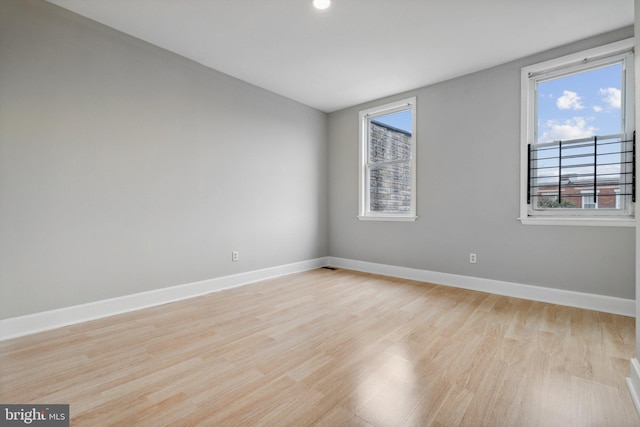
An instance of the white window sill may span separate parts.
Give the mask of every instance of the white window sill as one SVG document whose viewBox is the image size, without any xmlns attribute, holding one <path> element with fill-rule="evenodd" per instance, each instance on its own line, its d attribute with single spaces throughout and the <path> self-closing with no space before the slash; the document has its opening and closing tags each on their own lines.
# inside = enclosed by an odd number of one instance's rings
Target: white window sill
<svg viewBox="0 0 640 427">
<path fill-rule="evenodd" d="M 364 221 L 398 221 L 411 222 L 416 220 L 418 216 L 404 216 L 382 215 L 370 215 L 366 216 L 360 215 L 362 216 L 358 216 L 359 220 Z"/>
<path fill-rule="evenodd" d="M 599 226 L 622 227 L 636 227 L 636 219 L 627 217 L 623 218 L 584 218 L 552 217 L 544 218 L 540 217 L 519 218 L 519 219 L 523 225 L 550 225 L 573 226 Z"/>
</svg>

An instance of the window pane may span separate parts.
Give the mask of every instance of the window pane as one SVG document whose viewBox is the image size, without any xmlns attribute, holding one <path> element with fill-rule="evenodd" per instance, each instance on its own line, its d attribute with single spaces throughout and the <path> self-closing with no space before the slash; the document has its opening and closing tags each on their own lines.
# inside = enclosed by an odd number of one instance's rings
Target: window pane
<svg viewBox="0 0 640 427">
<path fill-rule="evenodd" d="M 384 116 L 377 117 L 369 122 L 369 162 L 374 162 L 400 160 L 406 160 L 411 158 L 411 110 Z M 393 127 L 390 123 L 397 125 Z M 409 130 L 404 130 L 408 127 Z M 401 128 L 396 126 L 403 126 Z"/>
<path fill-rule="evenodd" d="M 532 183 L 533 187 L 534 207 L 538 209 L 620 209 L 620 204 L 616 204 L 616 191 L 624 193 L 628 178 L 625 173 L 626 147 L 622 137 L 602 139 L 601 136 L 622 134 L 622 94 L 623 72 L 621 63 L 581 72 L 537 83 L 537 143 L 545 146 L 535 148 Z M 584 192 L 595 187 L 598 192 L 597 198 Z M 596 145 L 595 140 L 581 141 L 580 139 L 600 136 Z M 545 144 L 554 141 L 562 141 L 562 147 L 558 144 Z M 555 190 L 553 198 L 547 195 Z"/>
<path fill-rule="evenodd" d="M 395 213 L 405 213 L 411 211 L 411 177 L 410 162 L 379 166 L 374 166 L 369 168 L 370 200 L 370 211 L 374 212 Z"/>
<path fill-rule="evenodd" d="M 616 134 L 623 132 L 622 125 L 621 105 L 622 97 L 622 80 L 623 72 L 621 63 L 611 65 L 537 83 L 537 143 L 576 139 L 597 135 L 605 135 Z"/>
<path fill-rule="evenodd" d="M 593 209 L 597 208 L 597 204 L 596 202 L 593 194 L 583 194 L 582 199 L 582 208 L 587 209 Z"/>
</svg>

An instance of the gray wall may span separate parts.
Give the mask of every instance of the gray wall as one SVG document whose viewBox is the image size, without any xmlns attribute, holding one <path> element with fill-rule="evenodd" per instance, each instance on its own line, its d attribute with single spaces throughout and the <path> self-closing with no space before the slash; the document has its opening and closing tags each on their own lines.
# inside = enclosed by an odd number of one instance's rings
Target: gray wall
<svg viewBox="0 0 640 427">
<path fill-rule="evenodd" d="M 39 0 L 1 0 L 0 13 L 0 318 L 6 318 L 319 257 L 328 255 L 326 114 L 234 79 Z M 231 263 L 231 250 L 240 250 L 240 262 Z"/>
<path fill-rule="evenodd" d="M 431 86 L 333 113 L 329 116 L 329 133 L 330 255 L 338 257 L 548 287 L 626 298 L 634 298 L 635 230 L 631 228 L 561 226 L 524 226 L 519 222 L 520 76 L 521 67 L 566 54 L 633 36 L 633 27 Z M 375 222 L 358 220 L 358 111 L 415 94 L 417 98 L 417 222 Z M 478 253 L 478 264 L 468 264 L 469 252 Z"/>
</svg>

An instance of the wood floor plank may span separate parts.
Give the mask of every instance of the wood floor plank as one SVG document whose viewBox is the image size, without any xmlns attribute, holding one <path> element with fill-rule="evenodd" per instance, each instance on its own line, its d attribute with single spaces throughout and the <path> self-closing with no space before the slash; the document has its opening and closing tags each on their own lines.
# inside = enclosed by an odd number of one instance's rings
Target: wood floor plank
<svg viewBox="0 0 640 427">
<path fill-rule="evenodd" d="M 0 401 L 4 403 L 70 403 L 73 426 L 118 425 L 145 426 L 179 425 L 184 426 L 432 426 L 640 426 L 639 420 L 624 382 L 635 347 L 635 322 L 632 318 L 345 270 L 320 269 L 269 280 L 192 299 L 0 342 Z"/>
</svg>

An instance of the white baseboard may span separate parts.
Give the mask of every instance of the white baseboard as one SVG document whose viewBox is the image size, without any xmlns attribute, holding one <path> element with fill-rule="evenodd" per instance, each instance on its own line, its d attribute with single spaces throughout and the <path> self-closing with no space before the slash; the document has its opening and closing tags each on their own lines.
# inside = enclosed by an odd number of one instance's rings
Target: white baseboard
<svg viewBox="0 0 640 427">
<path fill-rule="evenodd" d="M 177 301 L 281 276 L 305 271 L 326 266 L 330 266 L 383 275 L 420 281 L 502 295 L 629 316 L 635 317 L 635 300 L 625 299 L 521 284 L 389 265 L 332 257 L 325 257 L 311 260 L 175 286 L 74 306 L 17 317 L 0 320 L 0 341 L 70 325 Z"/>
<path fill-rule="evenodd" d="M 328 262 L 330 266 L 377 274 L 426 282 L 513 297 L 567 306 L 587 309 L 626 316 L 635 317 L 636 304 L 635 300 L 591 294 L 523 284 L 438 272 L 360 261 L 334 257 L 329 257 Z"/>
<path fill-rule="evenodd" d="M 79 305 L 12 318 L 0 320 L 0 341 L 70 325 L 146 308 L 186 299 L 240 286 L 259 281 L 327 266 L 327 257 L 315 259 L 258 270 L 175 286 Z"/>
<path fill-rule="evenodd" d="M 631 396 L 637 412 L 640 416 L 640 364 L 636 357 L 631 360 L 630 373 L 626 380 L 629 390 Z"/>
</svg>

